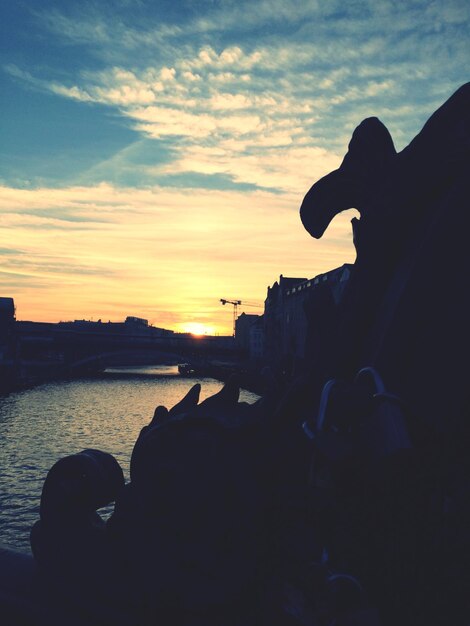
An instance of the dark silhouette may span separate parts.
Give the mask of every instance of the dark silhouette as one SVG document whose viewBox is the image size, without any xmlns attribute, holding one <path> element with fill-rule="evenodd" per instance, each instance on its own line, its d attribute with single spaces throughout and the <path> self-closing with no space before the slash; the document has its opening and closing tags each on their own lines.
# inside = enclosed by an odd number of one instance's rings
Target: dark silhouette
<svg viewBox="0 0 470 626">
<path fill-rule="evenodd" d="M 259 542 L 259 513 L 262 501 L 262 493 L 248 436 L 241 434 L 252 427 L 245 422 L 253 416 L 248 406 L 238 404 L 238 387 L 232 380 L 215 396 L 198 405 L 200 386 L 195 385 L 181 403 L 169 411 L 159 406 L 150 426 L 144 428 L 135 445 L 131 459 L 131 481 L 116 502 L 115 511 L 108 523 L 108 530 L 138 587 L 139 604 L 147 619 L 156 623 L 190 623 L 197 619 L 223 624 L 226 620 L 245 617 L 251 613 L 256 589 Z"/>
<path fill-rule="evenodd" d="M 467 245 L 468 166 L 470 159 L 470 84 L 463 86 L 435 113 L 407 148 L 397 155 L 386 129 L 374 118 L 365 121 L 355 130 L 348 152 L 340 168 L 313 185 L 301 207 L 302 222 L 313 236 L 321 236 L 334 215 L 345 208 L 358 207 L 362 219 L 353 221 L 357 258 L 341 308 L 338 324 L 327 346 L 318 343 L 317 363 L 322 371 L 297 387 L 297 404 L 308 406 L 328 379 L 338 377 L 350 382 L 361 367 L 374 365 L 406 408 L 406 426 L 412 448 L 388 455 L 380 464 L 367 462 L 364 454 L 353 457 L 361 449 L 357 438 L 366 428 L 357 424 L 377 409 L 364 407 L 364 394 L 358 393 L 357 385 L 338 391 L 332 397 L 333 432 L 345 431 L 339 420 L 348 417 L 348 429 L 356 422 L 356 441 L 351 433 L 331 436 L 327 446 L 329 457 L 350 445 L 351 450 L 328 468 L 335 475 L 330 492 L 327 543 L 343 567 L 359 574 L 385 624 L 465 624 L 469 620 L 468 594 L 470 486 L 467 446 L 469 441 L 467 368 L 469 303 L 467 290 L 463 286 L 468 269 Z M 323 457 L 317 443 L 316 456 Z M 391 421 L 402 417 L 389 415 Z"/>
<path fill-rule="evenodd" d="M 43 486 L 40 509 L 40 521 L 35 524 L 31 532 L 31 545 L 35 559 L 44 569 L 52 573 L 61 575 L 65 572 L 76 574 L 81 577 L 96 557 L 105 562 L 109 555 L 106 550 L 105 529 L 105 523 L 96 511 L 114 501 L 124 486 L 124 476 L 118 463 L 113 456 L 98 450 L 89 449 L 77 454 L 62 458 L 49 471 Z M 106 551 L 102 557 L 97 556 L 102 549 Z M 90 573 L 92 577 L 98 573 L 92 569 Z"/>
<path fill-rule="evenodd" d="M 361 221 L 353 220 L 357 258 L 345 298 L 336 337 L 324 353 L 325 380 L 331 376 L 352 376 L 361 366 L 375 364 L 393 389 L 410 405 L 412 413 L 419 415 L 426 429 L 436 420 L 444 430 L 452 429 L 450 412 L 460 424 L 465 394 L 448 392 L 464 382 L 464 367 L 449 368 L 449 362 L 460 363 L 465 362 L 464 341 L 467 325 L 463 322 L 469 310 L 466 290 L 462 287 L 466 273 L 466 235 L 468 191 L 467 174 L 470 152 L 470 84 L 462 87 L 433 115 L 410 145 L 397 155 L 386 128 L 375 118 L 366 119 L 354 132 L 349 151 L 340 168 L 314 185 L 305 198 L 301 208 L 302 221 L 312 235 L 320 237 L 333 215 L 346 208 L 357 207 L 361 214 Z"/>
<path fill-rule="evenodd" d="M 76 623 L 117 623 L 251 626 L 335 623 L 339 625 L 465 625 L 470 619 L 467 603 L 470 589 L 470 488 L 468 402 L 465 367 L 468 349 L 467 239 L 468 169 L 470 157 L 470 86 L 464 85 L 433 115 L 410 145 L 397 155 L 387 128 L 376 118 L 366 119 L 355 131 L 341 167 L 312 186 L 301 207 L 301 220 L 312 235 L 320 238 L 336 212 L 355 206 L 362 217 L 352 222 L 358 257 L 339 307 L 325 293 L 308 304 L 310 369 L 285 393 L 273 376 L 270 390 L 254 407 L 238 402 L 238 381 L 231 379 L 220 393 L 199 404 L 199 384 L 174 408 L 158 407 L 136 442 L 131 461 L 131 481 L 125 487 L 119 465 L 110 455 L 88 450 L 57 462 L 46 479 L 41 500 L 41 519 L 32 530 L 32 546 L 37 563 L 49 582 L 28 596 L 30 610 L 20 623 L 59 623 L 57 611 L 81 604 Z M 19 615 L 18 588 L 14 581 L 1 580 L 6 609 Z M 105 527 L 95 510 L 114 499 L 115 509 Z M 22 574 L 36 589 L 32 569 Z M 58 590 L 67 595 L 66 601 L 51 597 Z M 7 554 L 20 570 L 24 565 Z"/>
</svg>

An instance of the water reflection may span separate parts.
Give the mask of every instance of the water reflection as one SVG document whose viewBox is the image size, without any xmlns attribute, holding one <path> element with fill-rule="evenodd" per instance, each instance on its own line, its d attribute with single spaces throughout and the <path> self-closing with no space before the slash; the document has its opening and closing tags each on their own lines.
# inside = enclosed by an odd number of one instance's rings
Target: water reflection
<svg viewBox="0 0 470 626">
<path fill-rule="evenodd" d="M 128 480 L 130 454 L 139 431 L 150 419 L 156 406 L 160 403 L 169 407 L 175 404 L 195 382 L 202 382 L 201 400 L 218 391 L 222 384 L 212 379 L 186 379 L 178 376 L 176 366 L 147 366 L 138 367 L 114 368 L 98 379 L 85 379 L 68 382 L 46 384 L 39 387 L 0 398 L 0 542 L 22 549 L 29 549 L 29 529 L 38 516 L 39 500 L 43 482 L 48 470 L 60 457 L 77 452 L 85 448 L 97 448 L 113 454 L 119 461 Z M 250 402 L 256 401 L 257 395 L 242 391 L 241 399 Z"/>
<path fill-rule="evenodd" d="M 120 376 L 125 375 L 148 376 L 179 376 L 178 367 L 177 365 L 158 365 L 156 366 L 136 366 L 110 367 L 105 370 L 105 375 L 109 376 L 116 375 Z"/>
</svg>

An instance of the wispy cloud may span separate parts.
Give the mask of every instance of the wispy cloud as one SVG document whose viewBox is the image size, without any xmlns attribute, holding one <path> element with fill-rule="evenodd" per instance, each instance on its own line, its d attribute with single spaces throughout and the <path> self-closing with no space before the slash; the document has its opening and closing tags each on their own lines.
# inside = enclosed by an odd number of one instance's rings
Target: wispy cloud
<svg viewBox="0 0 470 626">
<path fill-rule="evenodd" d="M 0 256 L 13 255 L 21 255 L 23 251 L 14 248 L 0 247 Z"/>
</svg>

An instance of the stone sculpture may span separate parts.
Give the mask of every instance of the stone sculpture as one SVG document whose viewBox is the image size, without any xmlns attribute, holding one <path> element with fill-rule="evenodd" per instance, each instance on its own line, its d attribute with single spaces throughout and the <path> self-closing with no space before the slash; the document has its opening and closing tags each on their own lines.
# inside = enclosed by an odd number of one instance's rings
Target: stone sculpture
<svg viewBox="0 0 470 626">
<path fill-rule="evenodd" d="M 348 491 L 359 488 L 381 503 L 380 509 L 356 502 L 342 512 L 344 521 L 334 542 L 341 543 L 339 536 L 350 525 L 349 544 L 363 545 L 363 551 L 349 562 L 349 567 L 362 567 L 368 590 L 374 590 L 384 624 L 464 624 L 468 617 L 466 574 L 470 565 L 469 537 L 470 509 L 470 475 L 466 447 L 469 440 L 467 367 L 469 303 L 466 281 L 468 270 L 467 239 L 470 150 L 470 83 L 460 88 L 430 119 L 410 145 L 397 155 L 387 131 L 374 117 L 364 121 L 355 131 L 347 154 L 340 168 L 317 182 L 307 194 L 301 208 L 302 221 L 312 236 L 320 237 L 333 217 L 342 209 L 355 207 L 361 212 L 361 220 L 353 220 L 357 258 L 333 338 L 317 361 L 321 361 L 320 386 L 333 377 L 350 381 L 361 367 L 374 365 L 406 407 L 407 427 L 413 448 L 403 459 L 386 464 L 379 473 L 375 466 L 355 485 L 349 483 Z M 375 543 L 375 555 L 366 556 L 367 546 Z M 372 486 L 379 475 L 383 478 L 378 490 Z M 392 486 L 393 482 L 402 481 L 399 490 Z"/>
<path fill-rule="evenodd" d="M 375 364 L 398 392 L 413 404 L 413 411 L 421 415 L 424 407 L 428 419 L 448 421 L 448 403 L 455 403 L 459 394 L 448 391 L 462 383 L 461 368 L 455 368 L 450 377 L 448 363 L 465 361 L 461 340 L 466 328 L 462 318 L 468 311 L 464 290 L 459 285 L 465 280 L 466 256 L 464 252 L 468 197 L 467 176 L 470 154 L 470 83 L 459 89 L 430 119 L 415 139 L 401 153 L 396 154 L 388 130 L 375 118 L 366 119 L 354 132 L 347 155 L 339 169 L 318 181 L 306 195 L 301 208 L 301 218 L 308 232 L 319 238 L 335 214 L 346 208 L 357 208 L 361 214 L 361 220 L 353 220 L 357 258 L 345 301 L 335 344 L 325 353 L 325 375 L 353 375 L 361 366 Z M 426 385 L 434 390 L 432 403 L 427 402 Z"/>
</svg>

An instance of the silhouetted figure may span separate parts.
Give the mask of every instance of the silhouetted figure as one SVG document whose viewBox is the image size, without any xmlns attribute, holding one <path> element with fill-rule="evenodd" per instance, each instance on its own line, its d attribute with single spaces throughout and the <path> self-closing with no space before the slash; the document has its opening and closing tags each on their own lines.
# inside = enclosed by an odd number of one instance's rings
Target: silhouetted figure
<svg viewBox="0 0 470 626">
<path fill-rule="evenodd" d="M 109 530 L 129 564 L 129 569 L 138 579 L 146 614 L 156 620 L 178 620 L 187 625 L 200 619 L 212 624 L 228 624 L 244 618 L 243 623 L 253 623 L 258 593 L 259 557 L 262 542 L 259 536 L 263 495 L 251 440 L 251 411 L 248 405 L 238 404 L 238 388 L 235 381 L 229 381 L 220 393 L 197 406 L 200 386 L 196 385 L 182 402 L 171 410 L 166 418 L 142 433 L 135 445 L 131 460 L 131 482 L 116 504 L 115 512 L 109 522 Z"/>
<path fill-rule="evenodd" d="M 96 511 L 113 502 L 124 487 L 124 479 L 121 467 L 113 456 L 98 450 L 87 449 L 79 453 L 60 459 L 49 471 L 43 486 L 40 508 L 40 519 L 33 527 L 31 533 L 31 545 L 34 556 L 43 572 L 53 581 L 74 596 L 77 592 L 89 595 L 88 600 L 114 600 L 118 585 L 123 585 L 117 565 L 118 560 L 112 550 L 104 521 Z"/>
</svg>

